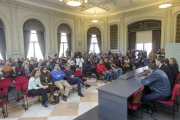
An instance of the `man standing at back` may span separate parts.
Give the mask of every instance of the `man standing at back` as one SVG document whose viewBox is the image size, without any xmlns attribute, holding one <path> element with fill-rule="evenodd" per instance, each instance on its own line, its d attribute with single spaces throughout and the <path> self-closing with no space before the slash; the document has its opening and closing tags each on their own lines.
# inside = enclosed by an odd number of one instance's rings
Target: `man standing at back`
<svg viewBox="0 0 180 120">
<path fill-rule="evenodd" d="M 70 88 L 70 87 L 69 83 L 65 80 L 62 79 L 66 76 L 65 75 L 59 68 L 59 64 L 57 63 L 55 63 L 54 70 L 51 72 L 51 76 L 56 87 L 58 87 L 60 90 L 60 92 L 62 96 L 62 100 L 67 101 L 67 98 L 69 94 Z M 66 87 L 65 90 L 64 92 L 64 87 Z"/>
<path fill-rule="evenodd" d="M 142 98 L 142 102 L 144 102 L 147 106 L 147 108 L 148 112 L 152 113 L 152 111 L 158 111 L 158 110 L 155 105 L 154 105 L 152 101 L 155 100 L 159 100 L 168 101 L 171 97 L 171 87 L 167 76 L 166 73 L 165 73 L 161 70 L 160 69 L 156 69 L 156 65 L 153 63 L 149 63 L 148 66 L 148 70 L 150 73 L 149 77 L 145 78 L 147 77 L 141 77 L 141 83 L 146 86 L 145 87 Z"/>
<path fill-rule="evenodd" d="M 171 87 L 171 89 L 173 89 L 175 81 L 174 80 L 170 70 L 165 64 L 164 66 L 164 62 L 163 58 L 157 58 L 156 61 L 156 66 L 158 66 L 160 70 L 164 71 L 168 77 Z"/>
</svg>

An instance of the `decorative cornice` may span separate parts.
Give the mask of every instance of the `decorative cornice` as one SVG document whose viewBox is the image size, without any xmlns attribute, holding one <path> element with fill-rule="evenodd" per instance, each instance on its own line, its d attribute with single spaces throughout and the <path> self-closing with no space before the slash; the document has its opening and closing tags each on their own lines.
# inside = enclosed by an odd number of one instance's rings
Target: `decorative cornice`
<svg viewBox="0 0 180 120">
<path fill-rule="evenodd" d="M 39 12 L 46 14 L 50 14 L 51 15 L 53 14 L 55 16 L 60 16 L 65 18 L 72 19 L 81 20 L 81 18 L 88 21 L 89 20 L 93 19 L 93 15 L 92 17 L 79 16 L 63 12 L 62 12 L 55 10 L 39 6 L 30 4 L 15 0 L 0 0 L 0 4 L 9 5 L 7 6 L 11 5 L 16 6 L 16 7 L 28 10 Z M 110 20 L 115 19 L 117 19 L 124 16 L 129 16 L 137 14 L 139 14 L 147 12 L 159 10 L 159 4 L 154 5 L 150 6 L 137 9 L 125 12 L 120 13 L 113 15 L 98 17 L 99 22 L 100 21 L 104 21 L 106 19 Z M 179 6 L 180 4 L 180 0 L 175 0 L 173 4 L 173 8 L 175 6 Z"/>
</svg>

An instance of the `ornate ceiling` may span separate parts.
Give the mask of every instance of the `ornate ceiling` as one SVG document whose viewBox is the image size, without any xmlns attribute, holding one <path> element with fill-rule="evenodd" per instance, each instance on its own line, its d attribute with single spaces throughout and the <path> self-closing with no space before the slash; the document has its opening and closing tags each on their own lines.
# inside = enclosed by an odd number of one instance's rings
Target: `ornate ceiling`
<svg viewBox="0 0 180 120">
<path fill-rule="evenodd" d="M 99 16 L 110 15 L 116 14 L 122 12 L 131 10 L 136 9 L 143 7 L 152 6 L 150 5 L 158 4 L 162 1 L 160 0 L 88 0 L 88 4 L 84 7 L 73 7 L 65 5 L 66 6 L 61 5 L 59 0 L 16 0 L 19 1 L 29 3 L 35 5 L 41 6 L 44 7 L 49 8 L 63 12 L 64 12 L 76 15 L 82 15 L 86 16 L 93 15 L 95 9 L 97 11 L 97 15 Z"/>
</svg>

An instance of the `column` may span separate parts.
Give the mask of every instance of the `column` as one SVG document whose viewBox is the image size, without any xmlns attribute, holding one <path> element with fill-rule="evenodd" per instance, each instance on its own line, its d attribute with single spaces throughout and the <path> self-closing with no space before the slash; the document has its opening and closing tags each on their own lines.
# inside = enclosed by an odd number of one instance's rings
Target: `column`
<svg viewBox="0 0 180 120">
<path fill-rule="evenodd" d="M 85 19 L 81 18 L 81 52 L 85 53 L 84 52 L 86 51 L 85 46 L 85 39 L 84 26 L 84 20 Z"/>
<path fill-rule="evenodd" d="M 78 18 L 75 16 L 74 24 L 75 28 L 74 26 L 75 36 L 75 41 L 74 39 L 75 43 L 74 41 L 75 48 L 74 46 L 74 52 L 75 52 L 79 51 L 79 46 L 78 33 Z"/>
<path fill-rule="evenodd" d="M 52 53 L 58 53 L 59 49 L 58 51 L 58 45 L 55 43 L 59 43 L 55 40 L 55 34 L 57 37 L 57 31 L 54 31 L 54 19 L 53 15 L 50 15 L 50 19 L 49 17 L 50 21 L 49 23 L 50 25 L 50 39 L 47 39 L 47 43 L 46 47 L 50 49 L 47 49 L 50 51 L 45 51 L 49 53 L 47 54 Z M 57 39 L 58 41 L 58 38 Z"/>
<path fill-rule="evenodd" d="M 12 54 L 17 54 L 15 55 L 21 54 L 20 51 L 19 36 L 18 37 L 19 33 L 17 32 L 19 32 L 18 28 L 17 15 L 17 9 L 15 5 L 10 5 L 10 16 L 11 22 L 10 20 L 11 24 L 11 42 L 12 40 L 11 44 L 12 42 L 11 46 L 12 50 Z"/>
<path fill-rule="evenodd" d="M 120 36 L 120 40 L 119 45 L 120 43 L 119 47 L 120 45 L 120 51 L 124 51 L 124 42 L 125 44 L 124 39 L 124 17 L 121 17 L 120 20 L 120 31 L 119 32 Z"/>
<path fill-rule="evenodd" d="M 172 31 L 171 33 L 172 27 L 171 28 L 172 24 L 172 8 L 171 8 L 167 10 L 167 23 L 166 36 L 166 43 L 172 43 L 171 35 Z"/>
<path fill-rule="evenodd" d="M 109 45 L 108 44 L 108 20 L 106 18 L 104 21 L 104 34 L 103 43 L 104 43 L 103 47 L 103 51 L 101 52 L 108 52 Z M 101 34 L 102 34 L 102 33 L 101 32 Z"/>
</svg>

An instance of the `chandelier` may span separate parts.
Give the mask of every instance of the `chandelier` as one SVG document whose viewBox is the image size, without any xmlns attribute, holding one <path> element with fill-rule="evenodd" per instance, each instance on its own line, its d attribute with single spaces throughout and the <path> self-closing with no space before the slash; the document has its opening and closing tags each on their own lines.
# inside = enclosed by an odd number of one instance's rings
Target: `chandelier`
<svg viewBox="0 0 180 120">
<path fill-rule="evenodd" d="M 94 16 L 92 22 L 98 22 L 98 20 L 96 16 L 98 16 L 96 14 L 96 10 L 94 10 Z"/>
<path fill-rule="evenodd" d="M 162 0 L 162 4 L 158 7 L 161 8 L 166 8 L 172 6 L 172 4 L 171 0 Z"/>
<path fill-rule="evenodd" d="M 85 6 L 83 5 L 87 4 L 88 0 L 60 0 L 61 4 L 63 5 L 76 6 L 74 7 L 79 6 Z"/>
</svg>

